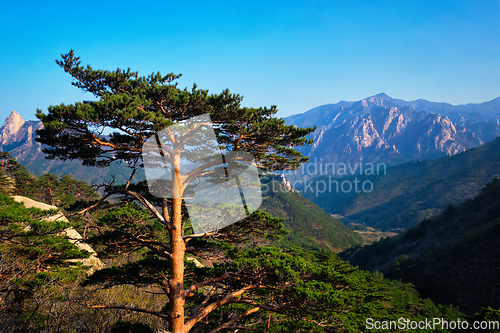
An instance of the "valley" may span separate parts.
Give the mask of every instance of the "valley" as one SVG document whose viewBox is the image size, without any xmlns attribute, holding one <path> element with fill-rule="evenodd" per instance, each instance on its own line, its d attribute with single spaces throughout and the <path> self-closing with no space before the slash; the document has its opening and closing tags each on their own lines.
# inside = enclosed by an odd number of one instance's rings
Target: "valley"
<svg viewBox="0 0 500 333">
<path fill-rule="evenodd" d="M 454 106 L 420 100 L 407 102 L 381 94 L 359 101 L 325 105 L 286 119 L 287 123 L 297 126 L 317 126 L 310 136 L 314 144 L 297 149 L 311 160 L 294 172 L 262 173 L 260 177 L 263 199 L 261 210 L 254 218 L 265 221 L 273 228 L 255 227 L 265 237 L 241 248 L 242 256 L 232 258 L 232 262 L 246 262 L 251 258 L 281 258 L 279 265 L 292 266 L 307 285 L 309 271 L 302 271 L 292 263 L 299 259 L 318 266 L 326 259 L 327 267 L 309 266 L 309 270 L 333 268 L 341 282 L 352 287 L 355 280 L 364 281 L 355 288 L 380 288 L 386 293 L 384 298 L 395 310 L 390 316 L 407 311 L 404 299 L 412 298 L 428 313 L 467 318 L 495 318 L 499 300 L 498 269 L 499 211 L 500 143 L 498 121 L 500 112 L 499 99 L 476 105 Z M 0 192 L 22 195 L 51 204 L 58 204 L 70 216 L 95 201 L 97 195 L 84 183 L 123 186 L 131 172 L 126 164 L 113 164 L 108 168 L 88 167 L 77 161 L 48 160 L 43 153 L 45 146 L 36 141 L 36 130 L 43 128 L 41 122 L 23 120 L 17 112 L 11 112 L 0 131 L 2 156 L 2 170 L 7 169 L 8 179 L 1 175 Z M 137 215 L 146 220 L 139 230 L 152 234 L 161 229 L 130 201 L 116 198 L 92 218 L 71 218 L 68 225 L 83 234 L 108 266 L 80 283 L 97 285 L 109 280 L 143 279 L 135 273 L 163 269 L 165 263 L 144 254 L 121 262 L 123 273 L 117 273 L 111 244 L 118 244 L 113 225 Z M 376 299 L 356 294 L 339 293 L 339 297 L 349 299 L 342 311 L 354 311 L 353 304 L 364 304 L 376 317 L 381 305 Z M 324 318 L 328 323 L 346 319 L 344 328 L 363 328 L 363 315 L 348 318 L 337 315 L 338 306 L 330 304 Z M 186 262 L 196 262 L 201 271 L 220 263 L 208 257 L 193 256 Z M 131 188 L 137 191 L 144 185 L 144 176 L 140 169 Z M 316 277 L 309 282 L 330 284 L 332 276 L 326 280 Z M 195 241 L 194 245 L 210 249 L 214 244 Z M 337 185 L 336 190 L 318 190 L 324 184 Z M 159 323 L 141 316 L 139 321 L 154 326 Z M 315 297 L 314 306 L 324 306 L 329 302 Z M 0 211 L 10 204 L 8 199 L 0 198 Z M 78 320 L 87 320 L 89 314 L 81 309 Z M 137 302 L 127 289 L 122 289 L 129 301 Z M 271 250 L 251 250 L 271 245 Z M 94 224 L 99 233 L 87 229 Z M 9 219 L 16 219 L 6 210 Z M 78 198 L 68 192 L 75 190 Z M 402 284 L 397 279 L 416 286 Z M 429 302 L 418 297 L 430 297 Z M 470 275 L 470 266 L 476 271 Z M 458 306 L 459 312 L 449 306 Z M 7 247 L 3 251 L 14 251 Z"/>
</svg>

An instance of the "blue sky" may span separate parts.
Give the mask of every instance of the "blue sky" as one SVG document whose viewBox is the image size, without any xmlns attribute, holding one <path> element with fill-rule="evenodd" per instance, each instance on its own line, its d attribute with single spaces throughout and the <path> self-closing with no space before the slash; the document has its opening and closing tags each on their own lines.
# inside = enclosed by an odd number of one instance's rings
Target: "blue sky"
<svg viewBox="0 0 500 333">
<path fill-rule="evenodd" d="M 43 2 L 2 2 L 0 25 L 0 114 L 3 119 L 13 110 L 17 110 L 26 120 L 33 119 L 36 108 L 44 110 L 50 105 L 91 99 L 70 85 L 71 79 L 54 61 L 73 48 L 84 64 L 101 69 L 131 68 L 143 75 L 153 72 L 184 74 L 179 81 L 180 88 L 195 84 L 216 94 L 226 88 L 244 96 L 243 105 L 253 107 L 277 105 L 281 117 L 304 112 L 319 105 L 346 100 L 357 100 L 382 92 L 392 97 L 410 100 L 421 98 L 433 101 L 459 104 L 484 102 L 500 96 L 500 1 L 319 1 L 278 1 L 148 2 L 144 4 L 133 2 Z"/>
</svg>

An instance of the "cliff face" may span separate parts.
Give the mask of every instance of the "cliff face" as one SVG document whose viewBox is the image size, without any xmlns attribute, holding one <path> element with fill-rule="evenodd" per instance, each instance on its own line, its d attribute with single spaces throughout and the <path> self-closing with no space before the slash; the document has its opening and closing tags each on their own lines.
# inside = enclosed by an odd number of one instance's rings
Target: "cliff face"
<svg viewBox="0 0 500 333">
<path fill-rule="evenodd" d="M 20 129 L 25 123 L 21 115 L 15 111 L 11 111 L 13 112 L 8 116 L 3 125 L 0 129 L 0 144 L 4 145 L 8 142 L 12 142 L 19 141 L 20 137 L 17 135 Z"/>
<path fill-rule="evenodd" d="M 25 122 L 21 116 L 16 111 L 12 111 L 0 129 L 0 150 L 9 152 L 21 164 L 27 167 L 35 167 L 40 164 L 46 162 L 42 149 L 42 145 L 35 141 L 37 130 L 42 128 L 43 124 L 39 121 L 29 121 Z M 49 169 L 47 164 L 47 168 L 37 168 L 34 173 L 37 174 L 48 172 Z"/>
<path fill-rule="evenodd" d="M 416 103 L 393 99 L 383 93 L 357 102 L 343 102 L 318 107 L 303 114 L 292 116 L 286 119 L 286 123 L 302 127 L 317 126 L 317 130 L 311 135 L 315 142 L 310 146 L 301 148 L 302 153 L 316 163 L 376 163 L 384 162 L 390 165 L 396 165 L 411 160 L 426 159 L 455 154 L 480 145 L 500 134 L 496 122 L 483 123 L 484 117 L 477 118 L 473 113 L 461 113 L 461 122 L 453 122 L 450 117 L 457 118 L 454 107 L 448 104 L 427 102 L 421 105 L 431 106 L 433 111 L 442 110 L 451 116 L 448 116 L 410 108 Z M 467 110 L 475 110 L 468 105 Z"/>
</svg>

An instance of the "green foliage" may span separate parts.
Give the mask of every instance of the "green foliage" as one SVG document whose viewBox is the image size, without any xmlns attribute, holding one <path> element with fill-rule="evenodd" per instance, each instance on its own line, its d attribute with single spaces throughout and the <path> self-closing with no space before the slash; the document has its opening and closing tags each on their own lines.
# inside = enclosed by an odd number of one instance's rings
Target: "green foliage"
<svg viewBox="0 0 500 333">
<path fill-rule="evenodd" d="M 11 170 L 15 167 L 16 163 L 14 159 L 13 159 L 8 152 L 0 152 L 0 194 L 8 195 L 13 193 L 15 189 L 14 186 L 14 181 L 9 175 Z"/>
<path fill-rule="evenodd" d="M 43 174 L 37 180 L 33 182 L 32 186 L 36 188 L 35 193 L 39 194 L 35 196 L 33 195 L 29 196 L 36 200 L 60 207 L 68 207 L 82 201 L 95 199 L 97 196 L 94 189 L 84 182 L 75 180 L 72 176 L 64 175 L 59 177 L 51 174 Z"/>
<path fill-rule="evenodd" d="M 60 234 L 70 224 L 60 221 L 48 221 L 42 220 L 57 211 L 53 210 L 45 211 L 34 208 L 26 208 L 23 204 L 16 202 L 10 197 L 0 194 L 0 299 L 5 316 L 21 326 L 47 319 L 38 314 L 39 302 L 39 297 L 49 290 L 48 287 L 58 283 L 68 283 L 75 280 L 82 272 L 82 267 L 73 267 L 64 260 L 68 259 L 85 258 L 90 255 L 85 251 L 81 251 L 65 237 Z"/>
<path fill-rule="evenodd" d="M 500 284 L 497 278 L 500 274 L 500 253 L 498 245 L 500 230 L 500 207 L 497 202 L 500 195 L 500 180 L 496 178 L 485 185 L 478 196 L 457 206 L 450 205 L 442 214 L 423 221 L 405 234 L 370 245 L 345 251 L 341 256 L 364 269 L 377 270 L 387 273 L 388 277 L 413 283 L 424 296 L 430 297 L 438 303 L 458 305 L 466 313 L 472 314 L 481 308 L 489 306 L 499 309 L 500 291 Z"/>
<path fill-rule="evenodd" d="M 487 331 L 493 333 L 499 333 L 500 331 L 500 309 L 494 309 L 490 307 L 483 307 L 479 312 L 474 315 L 473 320 L 479 322 L 488 322 L 489 326 L 491 324 L 490 329 L 486 330 L 486 329 L 482 331 Z M 497 327 L 494 330 L 493 327 Z M 492 326 L 495 325 L 497 326 Z"/>
<path fill-rule="evenodd" d="M 95 190 L 83 181 L 79 181 L 68 175 L 58 176 L 51 174 L 42 174 L 38 179 L 29 173 L 26 168 L 18 163 L 7 153 L 0 152 L 0 159 L 3 156 L 4 169 L 0 170 L 0 193 L 6 194 L 23 196 L 52 205 L 63 207 L 77 206 L 79 202 L 83 201 L 96 199 L 97 197 Z"/>
<path fill-rule="evenodd" d="M 107 166 L 115 160 L 125 161 L 131 166 L 142 167 L 141 150 L 145 138 L 179 121 L 204 114 L 210 113 L 219 144 L 223 150 L 244 150 L 252 153 L 261 165 L 271 170 L 296 168 L 307 159 L 292 148 L 312 142 L 304 137 L 315 128 L 298 128 L 285 124 L 283 120 L 274 117 L 278 109 L 274 106 L 267 108 L 244 108 L 240 106 L 242 97 L 226 90 L 216 95 L 209 95 L 207 90 L 198 89 L 194 84 L 191 91 L 178 89 L 175 80 L 181 76 L 171 73 L 164 76 L 157 72 L 144 77 L 129 69 L 112 71 L 96 70 L 89 66 L 84 67 L 72 50 L 56 62 L 75 79 L 72 84 L 83 91 L 92 93 L 99 100 L 65 105 L 49 106 L 48 115 L 37 109 L 37 117 L 44 123 L 44 128 L 37 131 L 39 135 L 38 141 L 49 146 L 44 151 L 51 158 L 82 160 L 84 165 Z M 115 131 L 107 136 L 100 135 L 105 128 Z"/>
<path fill-rule="evenodd" d="M 23 203 L 16 202 L 13 198 L 4 195 L 0 195 L 0 221 L 5 224 L 8 224 L 12 222 L 18 223 L 25 222 L 31 222 L 34 217 L 48 216 L 53 214 L 57 211 L 53 210 L 46 211 L 36 208 L 26 208 Z"/>
<path fill-rule="evenodd" d="M 369 193 L 358 193 L 354 191 L 347 193 L 330 193 L 317 196 L 313 193 L 302 192 L 304 196 L 326 211 L 332 214 L 340 214 L 347 217 L 352 222 L 363 223 L 368 226 L 385 230 L 409 229 L 424 219 L 437 214 L 445 209 L 451 204 L 456 205 L 479 194 L 483 185 L 495 176 L 500 176 L 500 137 L 491 142 L 455 155 L 432 160 L 413 161 L 387 169 L 387 173 L 374 176 L 366 175 L 356 176 L 360 182 L 371 181 L 374 185 L 373 191 Z M 325 180 L 328 184 L 328 179 L 318 177 L 311 185 L 314 190 L 316 181 Z M 353 177 L 342 180 L 353 181 Z"/>
<path fill-rule="evenodd" d="M 235 270 L 257 271 L 266 276 L 266 283 L 274 286 L 274 290 L 259 290 L 252 292 L 249 298 L 264 304 L 270 304 L 269 299 L 277 300 L 282 304 L 297 304 L 281 314 L 273 314 L 270 322 L 266 316 L 257 315 L 242 322 L 242 326 L 254 322 L 253 327 L 264 331 L 269 323 L 271 331 L 281 332 L 291 330 L 298 332 L 322 332 L 326 331 L 349 332 L 365 331 L 367 318 L 378 320 L 397 320 L 402 317 L 412 320 L 423 320 L 424 318 L 441 317 L 455 320 L 462 315 L 453 308 L 437 307 L 429 300 L 422 300 L 411 285 L 385 279 L 382 275 L 361 271 L 345 262 L 329 251 L 307 251 L 298 248 L 285 250 L 271 247 L 257 247 L 231 253 L 232 263 L 230 267 L 211 267 L 197 269 L 198 274 L 205 276 L 215 276 L 222 270 L 230 271 Z M 212 314 L 205 322 L 201 332 L 207 332 L 218 324 L 221 316 L 237 313 L 250 307 L 244 305 L 232 306 L 220 312 Z M 262 319 L 259 325 L 258 317 Z"/>
<path fill-rule="evenodd" d="M 134 222 L 145 221 L 149 219 L 147 214 L 144 210 L 140 209 L 135 205 L 129 204 L 125 204 L 114 208 L 114 209 L 106 211 L 100 218 L 98 224 L 103 225 L 108 225 L 112 224 L 118 227 L 123 227 L 129 224 L 133 224 Z"/>
<path fill-rule="evenodd" d="M 410 285 L 388 281 L 380 275 L 358 270 L 328 251 L 308 251 L 298 248 L 285 250 L 277 248 L 256 246 L 259 239 L 275 239 L 287 234 L 283 227 L 284 219 L 275 218 L 263 211 L 257 211 L 246 220 L 227 227 L 224 231 L 205 239 L 192 239 L 189 244 L 199 249 L 201 258 L 206 254 L 225 253 L 225 261 L 205 261 L 205 267 L 197 267 L 188 258 L 185 263 L 189 271 L 185 281 L 186 286 L 229 272 L 236 274 L 244 279 L 258 279 L 263 284 L 273 288 L 252 290 L 245 298 L 270 306 L 277 303 L 288 303 L 296 305 L 282 313 L 266 314 L 260 311 L 241 320 L 241 325 L 251 325 L 257 329 L 266 330 L 269 323 L 271 331 L 322 332 L 332 330 L 343 332 L 356 332 L 365 329 L 365 321 L 367 317 L 383 320 L 396 320 L 402 316 L 414 320 L 433 317 L 456 319 L 460 314 L 452 308 L 439 308 L 427 300 L 422 300 Z M 132 251 L 139 254 L 139 260 L 98 271 L 88 278 L 84 286 L 101 285 L 113 290 L 120 286 L 134 285 L 140 287 L 155 285 L 162 286 L 169 274 L 168 259 L 162 257 L 150 247 L 147 252 L 137 252 L 137 248 L 145 246 L 132 236 L 140 234 L 160 240 L 166 240 L 163 226 L 155 229 L 155 221 L 142 209 L 134 203 L 119 202 L 103 206 L 92 215 L 99 230 L 94 239 L 109 255 Z M 26 235 L 17 257 L 31 258 L 27 262 L 58 250 L 59 258 L 81 257 L 89 254 L 71 252 L 71 244 L 65 243 L 63 237 L 53 237 L 54 233 L 64 228 L 66 224 L 36 220 L 37 214 L 45 213 L 35 209 L 29 210 L 5 196 L 0 197 L 6 211 L 0 210 L 5 222 L 17 219 L 18 225 L 29 223 L 33 229 Z M 49 288 L 56 280 L 66 284 L 76 280 L 81 272 L 80 268 L 62 267 L 60 263 L 49 270 L 38 273 L 34 271 L 24 279 L 15 282 L 25 291 Z M 227 320 L 253 307 L 247 304 L 231 304 L 213 312 L 197 325 L 199 332 L 207 332 Z M 109 328 L 108 332 L 151 332 L 151 328 L 144 324 L 133 322 L 117 321 Z M 187 300 L 188 310 L 192 309 L 205 298 L 209 290 L 202 289 Z M 35 313 L 29 321 L 42 329 L 49 318 L 41 313 Z M 235 280 L 226 286 L 231 289 L 241 287 L 241 280 Z M 29 314 L 19 313 L 19 322 L 27 322 Z M 16 213 L 7 213 L 13 206 Z M 8 246 L 9 252 L 16 249 Z M 29 294 L 23 294 L 29 299 Z"/>
<path fill-rule="evenodd" d="M 290 193 L 284 190 L 275 178 L 271 176 L 263 176 L 261 179 L 263 194 L 263 198 L 262 209 L 270 214 L 284 219 L 284 224 L 287 229 L 291 230 L 290 234 L 283 239 L 278 245 L 283 247 L 296 246 L 311 249 L 326 249 L 338 252 L 361 243 L 362 239 L 359 235 L 351 230 L 335 219 L 298 193 Z"/>
<path fill-rule="evenodd" d="M 268 323 L 273 331 L 294 330 L 298 332 L 321 332 L 334 329 L 345 332 L 354 332 L 365 329 L 365 321 L 367 317 L 389 320 L 396 320 L 402 316 L 413 319 L 429 318 L 433 316 L 456 319 L 460 314 L 452 308 L 438 308 L 430 301 L 420 299 L 416 291 L 409 285 L 384 279 L 381 275 L 361 271 L 345 262 L 329 251 L 308 251 L 298 248 L 288 250 L 266 246 L 255 246 L 257 236 L 244 233 L 257 228 L 257 235 L 263 236 L 262 231 L 267 222 L 281 229 L 283 220 L 275 218 L 259 210 L 245 223 L 237 223 L 220 233 L 207 238 L 193 239 L 188 243 L 198 250 L 197 256 L 205 265 L 199 268 L 187 257 L 184 265 L 189 272 L 184 279 L 185 287 L 228 273 L 235 274 L 239 279 L 226 281 L 225 287 L 220 289 L 213 297 L 223 297 L 225 290 L 236 290 L 254 279 L 260 283 L 271 288 L 251 289 L 243 298 L 270 307 L 275 303 L 295 305 L 280 314 L 269 315 L 259 312 L 242 319 L 239 323 L 265 330 Z M 138 287 L 152 285 L 163 288 L 169 276 L 168 259 L 160 257 L 155 250 L 150 250 L 142 259 L 98 271 L 87 279 L 85 286 L 98 285 L 108 288 L 130 285 Z M 120 223 L 122 230 L 126 230 L 125 224 L 135 225 L 134 220 L 144 219 L 144 211 L 137 211 L 125 204 L 104 209 L 99 215 L 103 228 L 114 223 Z M 253 307 L 247 304 L 230 304 L 210 314 L 196 326 L 199 332 L 206 332 Z M 210 288 L 197 291 L 186 300 L 187 312 L 191 311 L 206 298 Z M 224 236 L 242 234 L 240 240 L 254 246 L 241 246 L 241 242 Z M 112 239 L 106 248 L 116 246 L 116 239 Z M 210 257 L 226 258 L 222 261 L 210 261 Z M 258 229 L 254 223 L 261 223 Z M 168 306 L 161 313 L 166 313 Z"/>
</svg>

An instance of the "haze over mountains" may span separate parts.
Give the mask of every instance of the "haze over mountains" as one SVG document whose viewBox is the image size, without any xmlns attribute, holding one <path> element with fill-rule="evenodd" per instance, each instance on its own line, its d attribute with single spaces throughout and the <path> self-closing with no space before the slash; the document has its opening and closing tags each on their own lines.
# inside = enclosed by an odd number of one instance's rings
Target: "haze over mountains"
<svg viewBox="0 0 500 333">
<path fill-rule="evenodd" d="M 435 158 L 455 154 L 491 141 L 500 134 L 500 97 L 488 102 L 455 106 L 447 103 L 437 103 L 424 100 L 408 101 L 392 98 L 383 93 L 355 102 L 342 101 L 338 103 L 319 106 L 304 113 L 290 116 L 285 119 L 286 123 L 302 127 L 316 126 L 317 130 L 312 135 L 314 144 L 299 149 L 317 163 L 366 163 L 383 162 L 389 165 L 396 165 L 412 160 Z M 0 130 L 0 150 L 9 152 L 33 173 L 53 172 L 61 168 L 78 168 L 71 162 L 61 166 L 60 161 L 49 161 L 44 159 L 41 145 L 34 140 L 37 131 L 43 125 L 38 121 L 24 121 L 18 112 L 13 111 L 8 117 Z M 83 172 L 75 169 L 74 172 Z"/>
<path fill-rule="evenodd" d="M 283 176 L 274 177 L 268 176 L 262 178 L 263 184 L 277 183 L 263 190 L 263 202 L 261 209 L 270 212 L 275 216 L 285 219 L 285 226 L 292 232 L 283 239 L 283 244 L 300 246 L 313 249 L 329 249 L 337 252 L 362 242 L 361 237 L 328 214 L 313 204 L 293 189 Z M 7 151 L 32 173 L 38 176 L 44 173 L 51 173 L 61 175 L 71 175 L 76 179 L 98 184 L 110 179 L 111 175 L 116 176 L 116 183 L 124 183 L 130 173 L 125 164 L 113 165 L 109 168 L 85 167 L 76 161 L 47 160 L 42 150 L 44 146 L 36 141 L 36 130 L 42 128 L 42 123 L 38 121 L 31 121 L 25 122 L 17 112 L 13 111 L 0 129 L 0 150 Z M 144 179 L 144 174 L 141 170 L 138 175 Z"/>
<path fill-rule="evenodd" d="M 302 127 L 317 126 L 316 131 L 311 135 L 315 142 L 310 146 L 301 148 L 302 153 L 311 158 L 311 162 L 320 163 L 368 163 L 383 162 L 389 165 L 397 165 L 412 160 L 435 158 L 458 153 L 492 140 L 500 134 L 500 98 L 480 104 L 455 105 L 431 102 L 421 99 L 410 102 L 392 98 L 382 93 L 356 102 L 342 102 L 320 106 L 303 113 L 286 118 L 286 123 Z"/>
<path fill-rule="evenodd" d="M 33 174 L 38 176 L 44 173 L 51 173 L 61 175 L 72 175 L 75 179 L 87 181 L 93 183 L 100 183 L 110 180 L 112 173 L 117 175 L 117 181 L 124 182 L 130 173 L 124 165 L 113 165 L 112 169 L 106 168 L 85 167 L 78 161 L 63 161 L 56 159 L 52 160 L 46 159 L 42 150 L 44 146 L 35 140 L 37 136 L 36 131 L 44 126 L 41 121 L 25 121 L 18 112 L 12 111 L 0 129 L 0 151 L 9 152 L 20 164 L 24 166 Z"/>
</svg>

